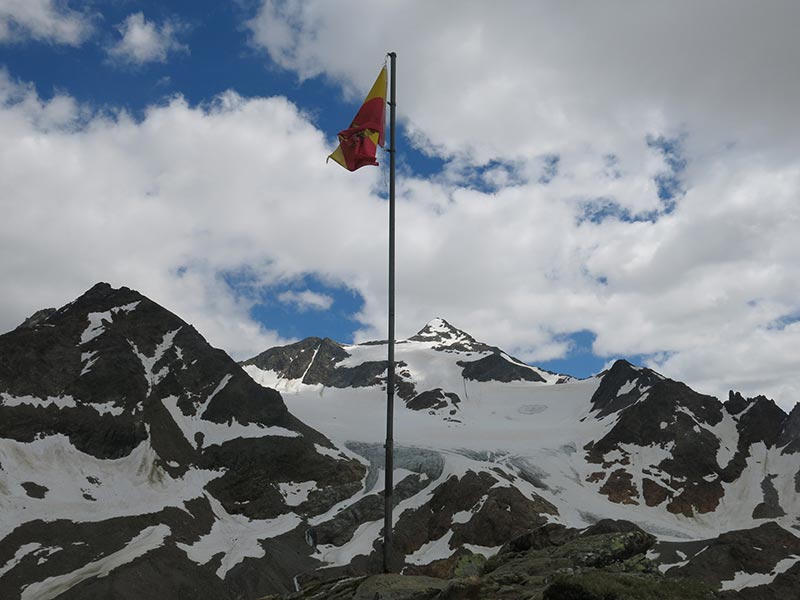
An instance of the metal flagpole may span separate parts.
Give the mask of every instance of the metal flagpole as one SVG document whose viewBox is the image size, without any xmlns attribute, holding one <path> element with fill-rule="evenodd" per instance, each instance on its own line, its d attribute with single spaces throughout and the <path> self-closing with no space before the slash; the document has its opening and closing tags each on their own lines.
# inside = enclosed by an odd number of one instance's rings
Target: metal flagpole
<svg viewBox="0 0 800 600">
<path fill-rule="evenodd" d="M 390 95 L 389 106 L 390 110 L 389 185 L 389 270 L 388 293 L 389 297 L 388 316 L 388 360 L 387 383 L 387 421 L 385 451 L 385 502 L 383 558 L 383 571 L 389 574 L 392 544 L 393 475 L 393 417 L 395 378 L 395 361 L 394 357 L 395 333 L 395 166 L 396 144 L 395 116 L 396 102 L 396 54 L 390 51 Z"/>
</svg>

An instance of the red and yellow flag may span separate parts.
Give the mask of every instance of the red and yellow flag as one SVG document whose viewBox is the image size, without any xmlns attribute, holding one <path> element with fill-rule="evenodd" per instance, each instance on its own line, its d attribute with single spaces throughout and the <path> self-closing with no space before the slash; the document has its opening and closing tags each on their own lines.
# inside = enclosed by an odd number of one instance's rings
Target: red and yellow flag
<svg viewBox="0 0 800 600">
<path fill-rule="evenodd" d="M 350 171 L 354 171 L 363 166 L 380 164 L 376 161 L 377 146 L 384 147 L 387 80 L 387 70 L 384 66 L 349 128 L 338 133 L 339 145 L 328 157 Z"/>
</svg>

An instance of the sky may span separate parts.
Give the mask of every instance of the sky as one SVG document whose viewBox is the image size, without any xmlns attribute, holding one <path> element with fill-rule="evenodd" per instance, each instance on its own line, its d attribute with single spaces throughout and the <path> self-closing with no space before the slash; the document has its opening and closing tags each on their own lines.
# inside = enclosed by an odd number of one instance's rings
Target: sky
<svg viewBox="0 0 800 600">
<path fill-rule="evenodd" d="M 581 377 L 592 375 L 620 356 L 726 400 L 731 388 L 749 396 L 764 394 L 789 410 L 800 398 L 800 81 L 799 2 L 724 0 L 654 2 L 415 0 L 400 2 L 229 0 L 0 0 L 0 331 L 11 330 L 38 308 L 64 305 L 99 281 L 134 288 L 191 322 L 212 344 L 240 359 L 313 334 L 346 343 L 385 338 L 387 317 L 387 157 L 352 174 L 325 159 L 357 110 L 391 50 L 397 53 L 397 336 L 407 338 L 436 316 L 532 364 Z"/>
</svg>

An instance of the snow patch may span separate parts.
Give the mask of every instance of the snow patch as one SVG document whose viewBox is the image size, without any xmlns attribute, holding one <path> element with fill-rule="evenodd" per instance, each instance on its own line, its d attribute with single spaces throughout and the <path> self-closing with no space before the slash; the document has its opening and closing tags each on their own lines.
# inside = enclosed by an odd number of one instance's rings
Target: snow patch
<svg viewBox="0 0 800 600">
<path fill-rule="evenodd" d="M 740 590 L 745 588 L 758 586 L 772 583 L 777 576 L 787 571 L 800 561 L 800 555 L 793 555 L 778 562 L 770 573 L 749 573 L 741 571 L 735 574 L 734 579 L 721 582 L 721 591 L 734 590 Z"/>
<path fill-rule="evenodd" d="M 89 322 L 88 326 L 81 335 L 81 344 L 86 344 L 100 335 L 105 332 L 105 326 L 104 321 L 112 322 L 114 314 L 121 312 L 128 313 L 134 310 L 140 302 L 138 301 L 129 304 L 113 308 L 107 311 L 88 313 L 87 317 Z"/>
<path fill-rule="evenodd" d="M 56 397 L 50 396 L 46 398 L 41 398 L 30 396 L 14 396 L 4 392 L 0 392 L 0 404 L 11 407 L 11 406 L 28 405 L 42 407 L 46 407 L 54 405 L 60 409 L 67 408 L 73 408 L 77 406 L 75 400 L 70 396 L 60 396 Z"/>
<path fill-rule="evenodd" d="M 307 500 L 309 493 L 317 489 L 317 481 L 308 481 L 306 482 L 290 482 L 278 484 L 280 492 L 284 499 L 285 505 L 294 507 L 298 506 Z"/>
<path fill-rule="evenodd" d="M 489 558 L 497 554 L 502 547 L 503 546 L 489 547 L 471 544 L 463 544 L 464 549 L 465 548 L 474 554 L 478 554 L 482 555 L 487 558 Z"/>
<path fill-rule="evenodd" d="M 90 406 L 95 409 L 98 413 L 102 415 L 106 414 L 110 414 L 114 416 L 119 416 L 123 414 L 125 408 L 116 406 L 113 402 L 107 402 L 100 404 L 87 404 L 87 406 Z"/>
<path fill-rule="evenodd" d="M 161 359 L 167 350 L 173 345 L 175 337 L 181 328 L 178 329 L 168 332 L 162 337 L 162 341 L 156 346 L 153 356 L 149 357 L 140 352 L 135 344 L 129 340 L 128 342 L 139 359 L 143 367 L 148 385 L 148 396 L 152 390 L 169 372 L 167 365 L 155 372 L 155 366 Z"/>
<path fill-rule="evenodd" d="M 97 351 L 91 351 L 89 352 L 85 352 L 81 354 L 81 362 L 86 364 L 84 365 L 80 374 L 82 376 L 90 372 L 91 368 L 97 359 L 98 353 Z"/>
<path fill-rule="evenodd" d="M 78 522 L 97 522 L 118 517 L 156 513 L 169 506 L 180 506 L 186 500 L 200 496 L 205 485 L 223 472 L 190 469 L 179 479 L 174 479 L 157 465 L 160 460 L 147 438 L 127 456 L 117 459 L 99 459 L 76 449 L 65 435 L 57 434 L 27 443 L 0 438 L 0 489 L 9 491 L 0 495 L 0 540 L 21 524 L 37 520 L 49 522 L 62 519 Z M 43 483 L 53 492 L 44 499 L 30 498 L 20 484 L 30 480 L 31 473 L 37 473 L 37 480 Z M 88 493 L 96 500 L 88 500 L 83 496 Z"/>
<path fill-rule="evenodd" d="M 456 551 L 450 547 L 450 541 L 453 535 L 453 531 L 451 529 L 440 538 L 423 544 L 418 550 L 406 557 L 406 562 L 416 565 L 426 565 L 437 560 L 449 558 Z"/>
<path fill-rule="evenodd" d="M 339 460 L 343 459 L 344 457 L 341 451 L 329 448 L 315 443 L 314 445 L 315 449 L 319 454 Z"/>
</svg>

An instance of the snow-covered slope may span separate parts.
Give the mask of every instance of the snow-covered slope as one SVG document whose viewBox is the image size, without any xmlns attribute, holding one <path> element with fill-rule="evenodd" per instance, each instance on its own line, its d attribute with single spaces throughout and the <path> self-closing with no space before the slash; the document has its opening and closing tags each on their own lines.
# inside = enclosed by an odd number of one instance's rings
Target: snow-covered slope
<svg viewBox="0 0 800 600">
<path fill-rule="evenodd" d="M 800 530 L 800 455 L 798 445 L 798 408 L 789 416 L 766 398 L 745 399 L 733 393 L 725 404 L 651 371 L 620 360 L 607 371 L 589 379 L 577 380 L 528 366 L 495 347 L 480 342 L 441 319 L 434 319 L 414 336 L 397 344 L 400 402 L 395 411 L 394 438 L 402 456 L 439 456 L 442 471 L 427 493 L 430 497 L 443 482 L 465 482 L 484 475 L 493 479 L 492 489 L 505 487 L 553 509 L 539 513 L 548 520 L 583 528 L 603 517 L 633 521 L 665 541 L 709 540 L 729 531 L 754 528 L 772 521 L 787 532 Z M 342 445 L 379 447 L 385 437 L 386 344 L 339 345 L 328 339 L 311 338 L 290 346 L 273 348 L 243 363 L 246 372 L 258 383 L 280 390 L 292 412 Z M 470 547 L 460 534 L 480 512 L 486 500 L 481 495 L 475 504 L 438 522 L 430 541 L 405 547 L 410 566 L 451 557 Z M 365 524 L 341 545 L 326 545 L 319 555 L 330 564 L 345 564 L 359 552 L 369 552 L 379 533 L 378 513 L 371 524 Z M 415 523 L 413 505 L 400 505 L 395 515 L 398 528 Z M 473 544 L 490 554 L 495 541 Z M 375 449 L 374 464 L 381 468 L 380 452 Z M 471 529 L 483 530 L 476 521 Z"/>
</svg>

